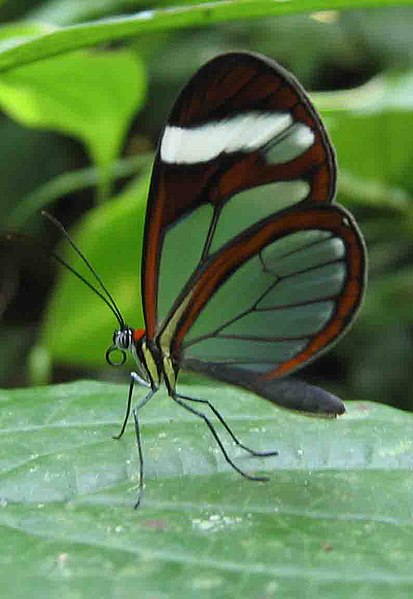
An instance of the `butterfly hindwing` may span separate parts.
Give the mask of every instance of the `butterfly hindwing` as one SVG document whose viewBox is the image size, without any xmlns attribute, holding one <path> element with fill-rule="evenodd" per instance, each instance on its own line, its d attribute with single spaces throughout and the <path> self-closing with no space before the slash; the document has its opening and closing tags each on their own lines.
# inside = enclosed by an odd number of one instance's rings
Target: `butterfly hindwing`
<svg viewBox="0 0 413 599">
<path fill-rule="evenodd" d="M 335 341 L 350 324 L 360 303 L 365 274 L 364 243 L 352 218 L 342 207 L 325 205 L 293 207 L 266 219 L 243 233 L 207 260 L 203 267 L 196 272 L 178 298 L 175 309 L 160 334 L 161 342 L 175 356 L 184 368 L 202 370 L 200 362 L 204 363 L 204 372 L 211 366 L 236 367 L 250 376 L 268 380 L 291 373 L 321 353 Z"/>
</svg>

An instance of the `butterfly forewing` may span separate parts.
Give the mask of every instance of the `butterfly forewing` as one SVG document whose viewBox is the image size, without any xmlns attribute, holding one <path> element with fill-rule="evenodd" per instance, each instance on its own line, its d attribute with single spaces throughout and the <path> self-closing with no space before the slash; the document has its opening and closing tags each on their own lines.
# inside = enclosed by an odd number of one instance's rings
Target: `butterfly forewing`
<svg viewBox="0 0 413 599">
<path fill-rule="evenodd" d="M 280 211 L 300 203 L 328 203 L 333 199 L 335 184 L 335 170 L 334 155 L 324 129 L 315 111 L 301 87 L 290 75 L 270 59 L 247 53 L 232 53 L 215 58 L 199 70 L 182 91 L 177 100 L 161 137 L 153 173 L 146 220 L 143 283 L 144 308 L 148 339 L 153 339 L 180 304 L 176 299 L 189 279 L 216 253 L 244 230 Z"/>
</svg>

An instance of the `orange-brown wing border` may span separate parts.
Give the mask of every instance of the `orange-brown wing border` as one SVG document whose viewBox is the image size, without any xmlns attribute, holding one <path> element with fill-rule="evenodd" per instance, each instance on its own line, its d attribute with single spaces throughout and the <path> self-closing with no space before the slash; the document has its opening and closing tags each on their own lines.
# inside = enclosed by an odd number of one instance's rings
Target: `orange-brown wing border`
<svg viewBox="0 0 413 599">
<path fill-rule="evenodd" d="M 296 370 L 325 351 L 341 337 L 353 320 L 361 302 L 366 281 L 366 255 L 364 241 L 351 214 L 342 207 L 327 205 L 313 206 L 303 205 L 296 208 L 294 207 L 267 219 L 246 231 L 224 247 L 219 253 L 211 258 L 192 278 L 175 303 L 174 311 L 185 303 L 186 307 L 179 320 L 171 345 L 171 354 L 179 364 L 185 337 L 194 323 L 218 288 L 239 268 L 248 260 L 259 253 L 266 245 L 295 232 L 309 230 L 325 230 L 340 238 L 345 243 L 347 272 L 343 288 L 337 300 L 334 312 L 330 320 L 318 333 L 313 336 L 305 348 L 297 355 L 257 378 L 270 379 L 284 376 Z"/>
</svg>

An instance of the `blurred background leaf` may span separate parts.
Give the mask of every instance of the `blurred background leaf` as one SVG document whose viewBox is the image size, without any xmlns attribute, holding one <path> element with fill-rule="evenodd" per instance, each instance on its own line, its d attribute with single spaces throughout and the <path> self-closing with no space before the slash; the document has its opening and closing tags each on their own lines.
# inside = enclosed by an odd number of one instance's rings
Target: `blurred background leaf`
<svg viewBox="0 0 413 599">
<path fill-rule="evenodd" d="M 413 192 L 413 174 L 409 166 L 413 160 L 413 139 L 408 133 L 413 127 L 413 73 L 408 71 L 403 73 L 390 73 L 372 80 L 357 89 L 332 93 L 327 93 L 317 96 L 317 104 L 324 116 L 340 162 L 340 168 L 344 173 L 348 170 L 354 177 L 397 186 Z"/>
<path fill-rule="evenodd" d="M 74 231 L 76 242 L 94 266 L 117 303 L 126 322 L 133 322 L 135 327 L 144 328 L 140 290 L 140 259 L 141 255 L 144 219 L 149 179 L 147 174 L 132 182 L 119 196 L 106 203 L 91 210 Z M 115 317 L 105 305 L 102 311 L 102 301 L 83 285 L 68 271 L 62 269 L 59 283 L 51 297 L 44 321 L 40 342 L 51 354 L 53 361 L 68 364 L 101 367 L 104 354 L 109 344 L 108 331 L 112 331 L 118 325 Z M 61 252 L 95 287 L 96 283 L 70 247 L 69 251 Z"/>
<path fill-rule="evenodd" d="M 110 165 L 117 157 L 121 149 L 132 118 L 143 102 L 146 88 L 144 69 L 137 56 L 125 51 L 114 52 L 80 52 L 34 63 L 0 75 L 0 105 L 6 113 L 22 125 L 58 131 L 73 136 L 83 143 L 92 161 L 99 167 L 101 174 L 99 189 L 101 200 L 109 195 Z"/>
<path fill-rule="evenodd" d="M 26 41 L 16 40 L 15 47 L 11 46 L 0 53 L 0 70 L 5 70 L 55 55 L 86 47 L 141 35 L 166 31 L 202 27 L 239 20 L 258 19 L 275 15 L 288 15 L 297 13 L 338 8 L 342 9 L 367 6 L 398 6 L 402 4 L 410 4 L 410 0 L 349 0 L 337 2 L 333 0 L 290 0 L 289 2 L 275 3 L 271 0 L 230 0 L 220 3 L 205 2 L 201 0 L 198 4 L 193 4 L 170 2 L 172 10 L 143 10 L 135 14 L 122 15 L 121 18 L 108 18 L 66 27 Z M 153 3 L 149 8 L 154 9 Z M 162 1 L 156 5 L 162 5 Z"/>
</svg>

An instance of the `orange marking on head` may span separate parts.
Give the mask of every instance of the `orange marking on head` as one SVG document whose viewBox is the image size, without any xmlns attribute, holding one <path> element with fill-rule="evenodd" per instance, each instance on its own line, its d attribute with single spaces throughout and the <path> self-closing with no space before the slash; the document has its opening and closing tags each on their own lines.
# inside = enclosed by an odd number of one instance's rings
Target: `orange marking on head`
<svg viewBox="0 0 413 599">
<path fill-rule="evenodd" d="M 133 334 L 133 340 L 136 342 L 140 341 L 145 334 L 145 330 L 143 329 L 134 329 Z"/>
</svg>

